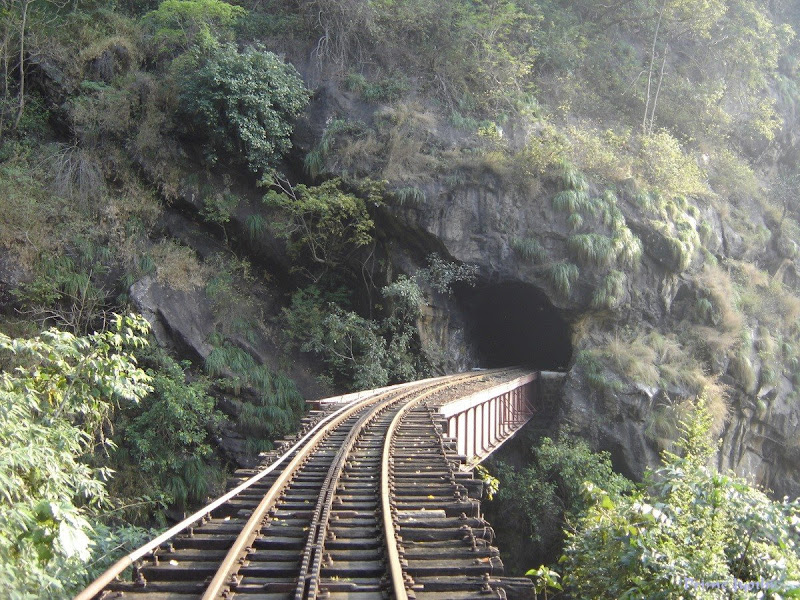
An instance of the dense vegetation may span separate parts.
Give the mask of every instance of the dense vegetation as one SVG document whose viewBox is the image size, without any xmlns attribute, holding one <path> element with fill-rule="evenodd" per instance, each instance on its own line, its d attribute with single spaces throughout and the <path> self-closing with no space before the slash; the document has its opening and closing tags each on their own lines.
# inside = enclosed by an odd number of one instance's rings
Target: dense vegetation
<svg viewBox="0 0 800 600">
<path fill-rule="evenodd" d="M 424 332 L 427 305 L 490 275 L 429 249 L 419 250 L 414 268 L 393 264 L 393 213 L 420 211 L 468 189 L 487 187 L 541 209 L 546 230 L 528 231 L 512 221 L 500 233 L 520 271 L 574 316 L 575 371 L 610 420 L 623 417 L 618 397 L 632 389 L 660 390 L 645 413 L 647 438 L 658 450 L 670 449 L 697 396 L 704 391 L 714 435 L 735 410 L 766 422 L 778 404 L 797 403 L 800 312 L 797 111 L 800 94 L 800 11 L 794 2 L 757 0 L 554 0 L 252 1 L 6 0 L 0 4 L 0 444 L 0 514 L 0 575 L 15 597 L 64 597 L 145 527 L 220 490 L 228 461 L 265 450 L 296 426 L 304 401 L 288 373 L 298 360 L 316 360 L 322 389 L 380 385 L 448 369 L 447 347 Z M 527 469 L 505 470 L 499 495 L 551 554 L 566 544 L 565 587 L 583 597 L 668 594 L 681 578 L 795 577 L 798 565 L 773 540 L 796 515 L 796 505 L 773 503 L 738 479 L 707 470 L 694 432 L 681 455 L 668 454 L 648 485 L 635 489 L 611 474 L 609 461 L 568 436 L 538 446 Z M 159 347 L 138 318 L 126 318 L 144 284 L 157 285 L 204 309 L 210 325 L 193 353 Z M 587 557 L 603 555 L 616 575 L 588 572 Z M 615 527 L 628 532 L 624 548 L 597 533 Z M 667 304 L 672 304 L 632 319 L 629 308 Z M 710 527 L 708 546 L 696 540 L 696 524 Z M 177 214 L 194 225 L 191 232 L 169 224 Z M 131 485 L 133 471 L 146 473 L 146 485 Z M 576 527 L 566 542 L 558 537 L 564 523 Z M 19 578 L 22 563 L 41 588 Z M 584 478 L 603 488 L 582 495 Z"/>
</svg>

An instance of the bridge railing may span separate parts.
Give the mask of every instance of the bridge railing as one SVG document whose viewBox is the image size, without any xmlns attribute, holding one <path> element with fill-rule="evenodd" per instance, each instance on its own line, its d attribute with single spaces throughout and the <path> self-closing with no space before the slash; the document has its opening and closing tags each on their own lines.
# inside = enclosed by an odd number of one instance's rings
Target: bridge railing
<svg viewBox="0 0 800 600">
<path fill-rule="evenodd" d="M 444 405 L 440 409 L 440 413 L 447 421 L 447 434 L 456 440 L 458 453 L 466 457 L 466 464 L 461 468 L 470 469 L 479 463 L 530 420 L 535 413 L 541 373 L 534 372 Z"/>
</svg>

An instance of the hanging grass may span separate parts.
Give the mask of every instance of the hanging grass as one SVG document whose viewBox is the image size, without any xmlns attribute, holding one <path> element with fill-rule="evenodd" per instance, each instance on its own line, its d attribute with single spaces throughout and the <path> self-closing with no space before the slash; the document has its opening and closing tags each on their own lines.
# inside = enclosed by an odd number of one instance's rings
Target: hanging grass
<svg viewBox="0 0 800 600">
<path fill-rule="evenodd" d="M 552 283 L 559 295 L 565 298 L 569 297 L 571 293 L 572 287 L 578 279 L 579 275 L 578 267 L 571 263 L 563 262 L 552 265 L 549 271 L 550 278 Z"/>
<path fill-rule="evenodd" d="M 510 240 L 510 245 L 513 251 L 525 261 L 535 264 L 541 263 L 546 257 L 546 252 L 538 240 L 530 237 L 520 238 L 515 237 Z"/>
<path fill-rule="evenodd" d="M 612 270 L 609 274 L 605 276 L 598 288 L 594 291 L 591 304 L 593 308 L 602 308 L 613 309 L 618 307 L 626 291 L 625 285 L 627 280 L 626 275 L 620 271 Z"/>
<path fill-rule="evenodd" d="M 567 223 L 573 231 L 577 231 L 583 226 L 584 220 L 580 213 L 575 212 L 569 215 L 567 219 Z"/>
<path fill-rule="evenodd" d="M 424 191 L 414 186 L 407 186 L 394 190 L 393 195 L 398 205 L 402 206 L 406 205 L 419 206 L 425 203 L 426 197 Z"/>
<path fill-rule="evenodd" d="M 247 217 L 246 223 L 248 236 L 251 241 L 255 241 L 263 234 L 266 229 L 266 220 L 261 214 L 256 213 Z"/>
<path fill-rule="evenodd" d="M 590 209 L 590 201 L 588 196 L 584 191 L 578 190 L 565 190 L 557 194 L 553 199 L 552 204 L 554 209 L 563 212 L 574 213 Z"/>
<path fill-rule="evenodd" d="M 571 236 L 566 243 L 571 253 L 582 263 L 595 266 L 607 266 L 611 265 L 615 257 L 611 238 L 601 234 L 591 233 L 587 234 L 576 234 Z"/>
</svg>

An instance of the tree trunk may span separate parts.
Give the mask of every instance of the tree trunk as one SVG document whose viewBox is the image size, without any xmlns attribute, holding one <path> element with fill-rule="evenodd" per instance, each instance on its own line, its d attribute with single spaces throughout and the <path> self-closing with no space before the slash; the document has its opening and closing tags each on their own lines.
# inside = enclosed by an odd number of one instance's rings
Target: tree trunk
<svg viewBox="0 0 800 600">
<path fill-rule="evenodd" d="M 650 102 L 652 79 L 653 71 L 656 55 L 656 49 L 659 31 L 664 11 L 666 6 L 667 0 L 663 0 L 659 13 L 651 50 L 651 59 L 648 71 L 648 79 L 644 114 L 642 127 L 644 132 L 647 132 L 647 126 L 648 114 L 650 107 Z"/>
<path fill-rule="evenodd" d="M 25 53 L 25 36 L 27 24 L 28 9 L 33 0 L 23 0 L 22 7 L 22 18 L 20 28 L 19 55 L 19 79 L 18 102 L 18 110 L 14 125 L 15 130 L 18 128 L 25 108 L 25 65 L 24 61 Z"/>
</svg>

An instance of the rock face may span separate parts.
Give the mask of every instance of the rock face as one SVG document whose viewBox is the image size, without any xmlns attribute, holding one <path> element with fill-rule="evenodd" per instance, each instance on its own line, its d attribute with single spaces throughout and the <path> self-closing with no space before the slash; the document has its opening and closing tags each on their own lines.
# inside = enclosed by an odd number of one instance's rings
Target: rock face
<svg viewBox="0 0 800 600">
<path fill-rule="evenodd" d="M 130 289 L 131 300 L 151 325 L 153 333 L 160 345 L 171 349 L 184 356 L 191 356 L 194 360 L 204 361 L 213 349 L 207 340 L 210 334 L 209 325 L 213 323 L 213 317 L 202 290 L 198 289 L 189 292 L 173 289 L 156 281 L 154 276 L 146 276 L 134 284 Z"/>
<path fill-rule="evenodd" d="M 533 265 L 522 260 L 512 249 L 513 238 L 533 237 L 541 243 L 550 263 L 572 259 L 566 245 L 570 233 L 561 214 L 552 207 L 553 186 L 534 197 L 509 189 L 489 174 L 472 174 L 481 183 L 448 190 L 434 183 L 425 187 L 426 202 L 420 207 L 398 207 L 393 211 L 402 225 L 393 237 L 396 263 L 405 251 L 405 263 L 413 262 L 414 244 L 404 245 L 404 227 L 409 239 L 418 239 L 423 232 L 432 238 L 430 249 L 440 244 L 447 257 L 480 266 L 479 285 L 488 287 L 511 284 L 532 286 L 547 296 L 549 307 L 574 325 L 587 318 L 601 320 L 609 315 L 590 306 L 591 293 L 602 277 L 591 268 L 581 266 L 581 275 L 569 297 L 559 295 L 548 275 L 547 265 Z M 558 416 L 559 423 L 569 423 L 575 433 L 589 439 L 596 448 L 610 451 L 617 468 L 626 475 L 640 478 L 646 468 L 658 464 L 661 447 L 648 432 L 660 396 L 674 398 L 681 390 L 642 389 L 627 383 L 611 398 L 603 398 L 588 386 L 584 367 L 574 361 L 569 366 L 569 374 Z M 747 476 L 779 495 L 800 495 L 800 428 L 800 406 L 790 398 L 791 387 L 786 379 L 765 412 L 759 416 L 750 407 L 756 399 L 733 389 L 730 413 L 720 437 L 719 467 Z M 624 300 L 614 318 L 614 328 L 641 326 L 669 330 L 684 314 L 689 302 L 681 301 L 681 295 L 697 296 L 694 283 L 681 272 L 680 258 L 673 252 L 669 238 L 650 227 L 633 205 L 622 206 L 632 231 L 640 235 L 644 252 L 639 270 L 626 273 L 629 279 Z M 433 306 L 426 312 L 423 324 L 424 334 L 438 339 L 449 351 L 451 367 L 484 360 L 475 339 L 475 313 L 469 313 L 462 301 L 443 309 Z M 722 225 L 722 219 L 711 209 L 701 218 L 712 225 L 706 247 L 724 259 L 727 251 L 740 258 L 746 252 L 737 233 Z M 540 340 L 544 346 L 554 343 L 552 338 Z"/>
</svg>

